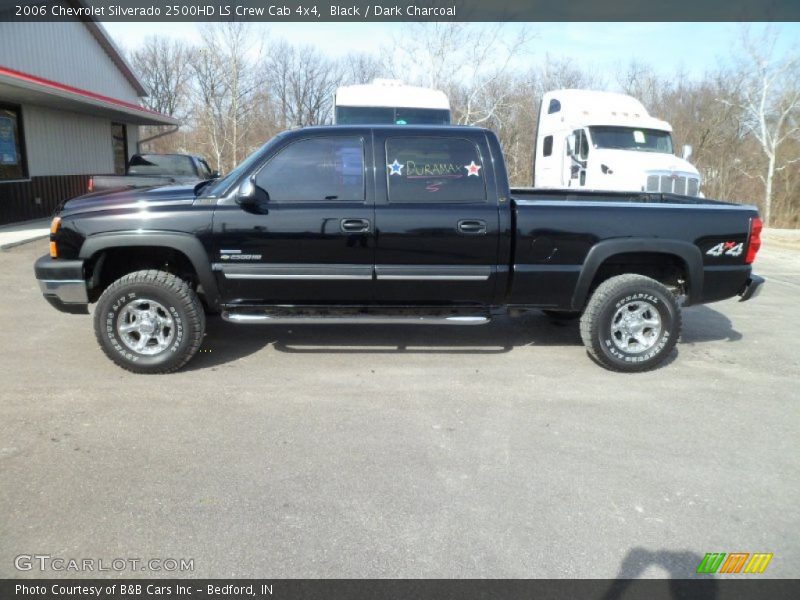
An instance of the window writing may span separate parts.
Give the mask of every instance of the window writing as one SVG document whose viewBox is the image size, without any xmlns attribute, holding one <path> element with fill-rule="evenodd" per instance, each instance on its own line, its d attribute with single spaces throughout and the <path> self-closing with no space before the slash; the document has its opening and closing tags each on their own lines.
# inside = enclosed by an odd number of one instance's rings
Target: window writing
<svg viewBox="0 0 800 600">
<path fill-rule="evenodd" d="M 386 140 L 386 167 L 389 201 L 394 203 L 425 202 L 458 202 L 467 203 L 484 202 L 486 198 L 484 171 L 478 147 L 467 139 L 426 137 L 403 137 Z"/>
</svg>

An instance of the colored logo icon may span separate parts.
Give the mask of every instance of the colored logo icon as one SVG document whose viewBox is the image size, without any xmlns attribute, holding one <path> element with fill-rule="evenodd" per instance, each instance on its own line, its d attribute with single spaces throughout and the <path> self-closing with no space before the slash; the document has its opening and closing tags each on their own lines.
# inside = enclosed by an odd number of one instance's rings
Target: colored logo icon
<svg viewBox="0 0 800 600">
<path fill-rule="evenodd" d="M 773 557 L 773 553 L 706 553 L 696 570 L 697 573 L 708 574 L 720 573 L 721 574 L 762 574 Z"/>
</svg>

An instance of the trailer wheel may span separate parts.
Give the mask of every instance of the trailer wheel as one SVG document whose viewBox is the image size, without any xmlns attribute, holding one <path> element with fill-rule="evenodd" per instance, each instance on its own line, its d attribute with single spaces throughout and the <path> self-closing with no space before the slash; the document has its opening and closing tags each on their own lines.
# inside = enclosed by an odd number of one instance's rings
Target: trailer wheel
<svg viewBox="0 0 800 600">
<path fill-rule="evenodd" d="M 674 347 L 680 334 L 682 323 L 680 308 L 674 294 L 658 281 L 641 275 L 627 274 L 610 278 L 599 285 L 592 295 L 581 318 L 580 328 L 583 341 L 590 355 L 603 366 L 611 370 L 626 372 L 637 372 L 653 369 L 665 360 Z"/>
<path fill-rule="evenodd" d="M 146 374 L 170 373 L 180 368 L 190 360 L 200 347 L 205 327 L 205 315 L 201 304 L 195 293 L 187 283 L 170 273 L 154 270 L 145 270 L 128 274 L 111 284 L 102 294 L 95 309 L 94 320 L 95 333 L 99 344 L 107 356 L 118 365 L 132 372 Z"/>
</svg>

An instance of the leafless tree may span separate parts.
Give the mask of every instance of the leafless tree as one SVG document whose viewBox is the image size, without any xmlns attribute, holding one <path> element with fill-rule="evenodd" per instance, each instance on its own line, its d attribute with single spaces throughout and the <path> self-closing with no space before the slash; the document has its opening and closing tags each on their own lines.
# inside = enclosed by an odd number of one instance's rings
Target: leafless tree
<svg viewBox="0 0 800 600">
<path fill-rule="evenodd" d="M 192 66 L 195 91 L 197 126 L 206 130 L 208 145 L 220 170 L 225 170 L 234 167 L 248 151 L 247 130 L 252 114 L 255 110 L 263 80 L 258 66 L 261 54 L 261 46 L 252 37 L 252 26 L 241 22 L 224 22 L 205 26 L 202 31 L 203 43 L 193 55 Z"/>
<path fill-rule="evenodd" d="M 132 65 L 147 90 L 148 95 L 142 99 L 143 105 L 151 110 L 183 120 L 187 117 L 188 108 L 187 103 L 191 81 L 191 71 L 189 67 L 192 55 L 192 48 L 183 41 L 161 36 L 152 36 L 145 39 L 143 45 L 130 54 Z M 145 127 L 141 138 L 146 138 L 165 131 L 163 127 Z M 167 140 L 161 140 L 162 144 Z"/>
<path fill-rule="evenodd" d="M 278 41 L 271 45 L 262 66 L 270 99 L 275 104 L 277 116 L 281 125 L 286 128 L 290 127 L 323 124 L 330 122 L 334 91 L 343 77 L 341 73 L 341 65 L 324 57 L 316 48 L 308 46 L 293 46 L 284 41 Z"/>
<path fill-rule="evenodd" d="M 592 66 L 555 56 L 530 55 L 530 35 L 524 30 L 514 37 L 507 27 L 491 24 L 435 23 L 407 25 L 401 37 L 370 53 L 355 53 L 334 60 L 315 48 L 274 40 L 262 54 L 259 31 L 252 25 L 226 23 L 206 27 L 198 48 L 166 39 L 149 39 L 131 57 L 151 92 L 147 106 L 187 121 L 179 134 L 159 140 L 159 151 L 181 150 L 206 155 L 222 171 L 230 168 L 273 134 L 287 127 L 329 123 L 334 91 L 338 85 L 366 83 L 377 77 L 395 77 L 410 83 L 443 89 L 451 100 L 454 122 L 484 125 L 496 132 L 503 146 L 512 185 L 530 185 L 539 101 L 545 92 L 559 88 L 618 89 L 639 98 L 653 115 L 672 123 L 675 145 L 690 144 L 695 148 L 692 160 L 703 176 L 702 189 L 707 196 L 744 202 L 763 197 L 765 219 L 773 226 L 800 226 L 800 99 L 797 49 L 778 55 L 769 37 L 740 45 L 739 62 L 732 67 L 711 69 L 703 75 L 663 74 L 640 62 L 629 63 L 605 80 Z"/>
<path fill-rule="evenodd" d="M 515 33 L 509 33 L 507 25 L 498 23 L 481 25 L 466 23 L 440 22 L 410 23 L 383 54 L 394 67 L 394 75 L 408 82 L 443 90 L 450 96 L 456 123 L 477 125 L 497 121 L 513 91 L 508 87 L 514 65 L 520 63 L 531 51 L 530 43 L 534 37 L 529 29 L 521 28 Z"/>
<path fill-rule="evenodd" d="M 738 106 L 744 111 L 746 127 L 758 142 L 766 160 L 766 166 L 758 176 L 764 185 L 763 207 L 765 224 L 772 225 L 773 186 L 776 174 L 800 161 L 800 154 L 782 157 L 781 151 L 786 143 L 800 135 L 800 54 L 795 50 L 779 58 L 775 57 L 775 45 L 777 37 L 771 28 L 766 28 L 761 36 L 754 37 L 746 29 L 742 35 L 741 54 L 738 61 L 737 75 L 742 83 L 742 96 Z M 731 99 L 722 99 L 722 103 L 732 103 Z"/>
<path fill-rule="evenodd" d="M 149 95 L 143 98 L 144 106 L 154 111 L 181 119 L 186 117 L 186 101 L 189 91 L 191 72 L 189 68 L 192 52 L 192 48 L 182 41 L 161 36 L 150 36 L 145 39 L 141 47 L 131 53 L 131 61 L 135 71 L 144 84 Z"/>
<path fill-rule="evenodd" d="M 363 53 L 350 53 L 340 59 L 341 79 L 340 85 L 348 85 L 365 84 L 369 83 L 376 78 L 386 77 L 391 74 L 378 55 Z"/>
</svg>

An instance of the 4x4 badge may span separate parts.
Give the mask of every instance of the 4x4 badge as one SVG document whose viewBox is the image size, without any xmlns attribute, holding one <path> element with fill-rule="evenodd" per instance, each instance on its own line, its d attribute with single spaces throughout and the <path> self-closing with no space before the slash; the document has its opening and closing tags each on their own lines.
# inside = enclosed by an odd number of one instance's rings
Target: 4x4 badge
<svg viewBox="0 0 800 600">
<path fill-rule="evenodd" d="M 706 252 L 707 255 L 717 257 L 722 256 L 722 255 L 735 257 L 740 256 L 743 252 L 743 243 L 741 242 L 737 243 L 732 241 L 726 241 L 715 245 Z"/>
</svg>

